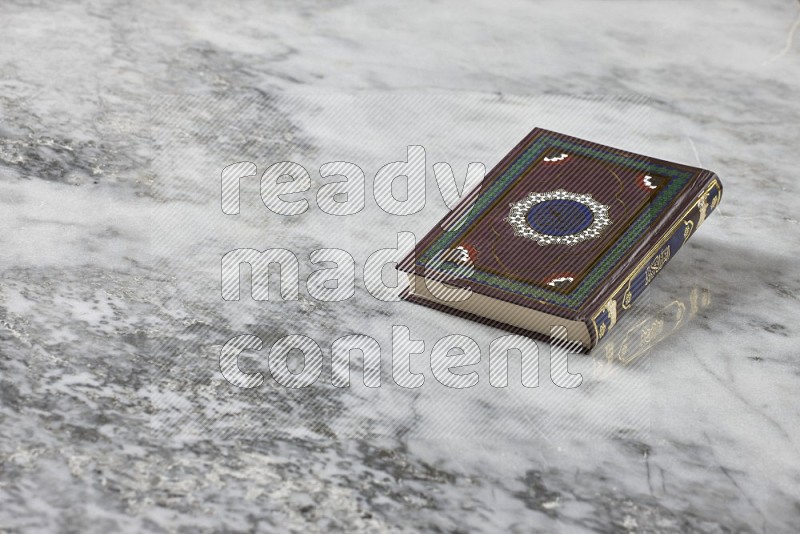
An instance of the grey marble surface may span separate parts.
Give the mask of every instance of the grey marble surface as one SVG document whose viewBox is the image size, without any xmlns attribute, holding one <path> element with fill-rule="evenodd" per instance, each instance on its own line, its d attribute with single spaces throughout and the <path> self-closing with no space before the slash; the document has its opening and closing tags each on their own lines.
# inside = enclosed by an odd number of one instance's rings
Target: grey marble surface
<svg viewBox="0 0 800 534">
<path fill-rule="evenodd" d="M 98 2 L 5 2 L 0 5 L 0 248 L 0 532 L 253 531 L 794 532 L 800 522 L 800 365 L 797 344 L 800 293 L 797 148 L 800 144 L 800 44 L 794 41 L 800 15 L 797 1 L 690 1 L 435 2 Z M 321 164 L 342 159 L 360 165 L 369 181 L 383 164 L 403 159 L 407 144 L 425 145 L 428 165 L 446 160 L 461 177 L 470 161 L 492 165 L 534 125 L 714 170 L 726 186 L 722 205 L 655 281 L 626 325 L 590 355 L 570 358 L 570 369 L 583 375 L 581 387 L 563 391 L 549 382 L 543 358 L 539 388 L 490 388 L 485 364 L 488 346 L 501 332 L 401 302 L 381 302 L 364 289 L 363 266 L 371 252 L 396 245 L 398 231 L 420 236 L 448 210 L 430 173 L 426 209 L 408 218 L 387 215 L 368 194 L 363 212 L 346 218 L 324 214 L 315 203 Z M 369 334 L 389 353 L 392 325 L 405 325 L 427 348 L 412 364 L 426 375 L 423 387 L 409 391 L 391 382 L 391 362 L 384 358 L 381 388 L 364 388 L 355 369 L 351 388 L 334 388 L 326 378 L 304 391 L 281 388 L 271 380 L 263 353 L 242 357 L 242 367 L 268 376 L 263 386 L 245 391 L 226 382 L 219 371 L 220 347 L 234 334 L 257 334 L 267 347 L 289 333 L 314 338 L 328 359 L 333 340 L 351 333 Z M 311 299 L 303 284 L 299 302 L 224 302 L 219 295 L 220 256 L 236 247 L 285 247 L 298 254 L 303 281 L 314 269 L 307 256 L 317 248 L 342 248 L 356 259 L 355 296 L 346 302 L 326 303 Z M 253 161 L 260 171 L 280 160 L 298 161 L 312 173 L 309 211 L 295 218 L 272 215 L 259 200 L 257 182 L 242 181 L 241 214 L 227 217 L 220 210 L 220 171 L 231 162 Z M 469 390 L 451 390 L 434 381 L 427 358 L 437 340 L 449 334 L 469 334 L 482 349 L 481 384 Z M 654 324 L 665 324 L 642 351 L 621 357 L 620 346 Z"/>
</svg>

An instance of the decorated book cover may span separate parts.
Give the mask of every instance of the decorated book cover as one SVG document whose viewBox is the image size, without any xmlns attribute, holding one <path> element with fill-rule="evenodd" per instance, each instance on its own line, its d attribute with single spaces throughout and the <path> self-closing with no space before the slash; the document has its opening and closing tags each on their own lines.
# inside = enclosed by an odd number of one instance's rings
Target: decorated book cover
<svg viewBox="0 0 800 534">
<path fill-rule="evenodd" d="M 405 299 L 533 337 L 550 338 L 553 326 L 565 327 L 569 339 L 589 351 L 617 323 L 659 272 L 718 205 L 723 190 L 719 179 L 712 171 L 648 157 L 542 129 L 535 129 L 493 168 L 478 187 L 464 196 L 460 203 L 425 236 L 397 268 L 409 275 L 409 288 L 403 293 Z"/>
</svg>

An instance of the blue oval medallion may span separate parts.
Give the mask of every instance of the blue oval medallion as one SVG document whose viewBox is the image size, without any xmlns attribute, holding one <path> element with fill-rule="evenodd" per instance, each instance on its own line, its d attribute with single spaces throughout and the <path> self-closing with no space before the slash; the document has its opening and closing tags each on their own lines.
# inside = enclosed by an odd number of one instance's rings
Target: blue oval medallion
<svg viewBox="0 0 800 534">
<path fill-rule="evenodd" d="M 594 218 L 592 210 L 581 202 L 567 199 L 553 199 L 540 202 L 531 208 L 526 217 L 528 223 L 535 231 L 545 235 L 560 236 L 565 236 L 579 233 L 591 226 Z"/>
</svg>

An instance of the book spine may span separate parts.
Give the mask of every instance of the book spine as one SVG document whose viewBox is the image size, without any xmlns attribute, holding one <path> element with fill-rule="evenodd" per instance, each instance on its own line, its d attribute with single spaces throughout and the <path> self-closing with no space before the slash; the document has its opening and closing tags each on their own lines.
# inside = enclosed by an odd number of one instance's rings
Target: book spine
<svg viewBox="0 0 800 534">
<path fill-rule="evenodd" d="M 616 325 L 619 318 L 625 314 L 665 265 L 697 230 L 719 203 L 722 192 L 722 185 L 717 176 L 712 174 L 711 178 L 689 206 L 682 213 L 654 245 L 635 266 L 632 270 L 614 290 L 602 306 L 589 316 L 587 321 L 590 333 L 594 333 L 594 346 Z"/>
</svg>

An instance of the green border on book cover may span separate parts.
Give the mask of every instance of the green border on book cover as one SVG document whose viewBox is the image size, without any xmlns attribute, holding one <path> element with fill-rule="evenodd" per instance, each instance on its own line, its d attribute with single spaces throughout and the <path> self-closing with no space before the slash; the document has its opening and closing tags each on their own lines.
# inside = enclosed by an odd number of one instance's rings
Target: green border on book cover
<svg viewBox="0 0 800 534">
<path fill-rule="evenodd" d="M 458 230 L 445 232 L 424 251 L 416 263 L 423 267 L 441 251 L 451 247 L 471 224 L 475 222 L 519 177 L 525 169 L 549 148 L 559 148 L 607 162 L 629 167 L 636 170 L 657 173 L 672 178 L 620 238 L 604 255 L 573 291 L 567 294 L 550 290 L 536 285 L 511 280 L 507 278 L 475 269 L 472 275 L 465 279 L 528 297 L 546 301 L 571 308 L 577 308 L 583 300 L 610 271 L 655 220 L 684 187 L 693 173 L 638 160 L 544 135 L 529 146 L 498 179 L 494 181 L 462 218 L 463 222 L 457 226 Z"/>
</svg>

